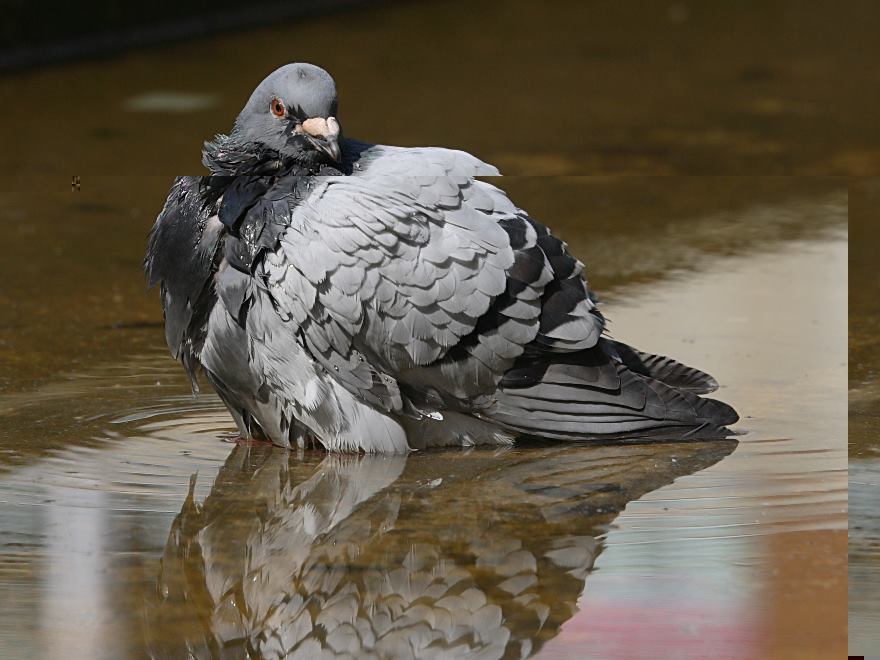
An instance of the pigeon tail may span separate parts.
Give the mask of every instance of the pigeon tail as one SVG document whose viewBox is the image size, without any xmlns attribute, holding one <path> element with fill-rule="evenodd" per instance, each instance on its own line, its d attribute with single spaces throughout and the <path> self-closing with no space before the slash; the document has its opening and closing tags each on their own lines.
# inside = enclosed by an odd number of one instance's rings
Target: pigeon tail
<svg viewBox="0 0 880 660">
<path fill-rule="evenodd" d="M 719 386 L 718 382 L 709 374 L 681 363 L 669 357 L 642 352 L 618 341 L 611 341 L 611 346 L 616 355 L 628 368 L 636 373 L 658 380 L 676 389 L 685 390 L 698 394 L 706 394 L 716 391 Z"/>
<path fill-rule="evenodd" d="M 496 404 L 485 414 L 500 425 L 527 435 L 560 440 L 612 439 L 666 440 L 685 439 L 719 439 L 731 435 L 726 426 L 736 422 L 739 417 L 732 407 L 715 399 L 702 398 L 686 387 L 676 387 L 631 369 L 626 362 L 615 359 L 600 347 L 571 354 L 523 358 L 505 377 L 496 395 Z"/>
</svg>

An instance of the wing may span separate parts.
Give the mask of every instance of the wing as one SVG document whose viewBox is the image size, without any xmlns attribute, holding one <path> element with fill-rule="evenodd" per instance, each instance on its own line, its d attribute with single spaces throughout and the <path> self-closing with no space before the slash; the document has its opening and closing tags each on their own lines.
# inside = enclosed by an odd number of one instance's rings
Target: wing
<svg viewBox="0 0 880 660">
<path fill-rule="evenodd" d="M 531 343 L 552 351 L 576 351 L 595 345 L 605 325 L 581 278 L 582 265 L 569 255 L 564 244 L 511 203 L 502 191 L 473 177 L 494 171 L 465 153 L 439 149 L 382 149 L 382 153 L 365 156 L 366 168 L 357 176 L 325 178 L 292 210 L 278 247 L 257 264 L 256 280 L 264 282 L 279 316 L 292 323 L 306 349 L 351 392 L 388 410 L 402 411 L 410 400 L 417 408 L 479 405 L 480 397 L 492 393 L 503 375 Z M 404 392 L 406 396 L 387 396 L 385 392 Z M 418 176 L 405 176 L 400 172 L 418 172 Z"/>
<path fill-rule="evenodd" d="M 214 303 L 214 295 L 210 285 L 214 261 L 222 226 L 211 214 L 200 195 L 201 177 L 177 177 L 174 182 L 166 202 L 151 231 L 144 267 L 150 287 L 160 283 L 165 322 L 166 341 L 173 356 L 182 359 L 190 375 L 194 379 L 193 355 L 198 353 L 203 339 L 201 331 Z"/>
</svg>

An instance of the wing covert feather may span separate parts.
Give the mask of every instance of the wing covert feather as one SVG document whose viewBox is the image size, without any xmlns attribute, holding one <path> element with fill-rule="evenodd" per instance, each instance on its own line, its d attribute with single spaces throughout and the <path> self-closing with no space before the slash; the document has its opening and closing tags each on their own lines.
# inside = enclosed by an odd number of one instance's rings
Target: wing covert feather
<svg viewBox="0 0 880 660">
<path fill-rule="evenodd" d="M 577 350 L 595 343 L 604 326 L 581 276 L 582 265 L 566 253 L 565 245 L 519 209 L 497 188 L 473 177 L 488 168 L 470 155 L 446 150 L 390 150 L 370 162 L 369 168 L 358 176 L 322 178 L 293 208 L 277 249 L 267 254 L 256 273 L 273 297 L 280 315 L 295 321 L 302 341 L 324 367 L 343 381 L 358 381 L 357 394 L 365 395 L 364 365 L 369 365 L 372 380 L 383 384 L 389 377 L 407 390 L 416 407 L 455 403 L 459 407 L 472 407 L 481 395 L 491 394 L 503 375 L 531 343 L 544 350 Z M 399 412 L 405 405 L 397 395 L 382 407 Z M 416 159 L 420 176 L 405 176 Z M 344 374 L 356 368 L 362 375 L 354 379 Z"/>
</svg>

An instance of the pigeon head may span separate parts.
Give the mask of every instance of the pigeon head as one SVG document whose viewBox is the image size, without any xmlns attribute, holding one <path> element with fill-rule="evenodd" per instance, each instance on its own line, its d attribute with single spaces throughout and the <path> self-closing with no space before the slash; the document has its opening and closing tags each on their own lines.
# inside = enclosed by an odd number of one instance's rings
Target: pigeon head
<svg viewBox="0 0 880 660">
<path fill-rule="evenodd" d="M 258 85 L 235 121 L 231 137 L 244 141 L 259 143 L 300 162 L 311 165 L 323 162 L 337 163 L 341 161 L 339 124 L 335 117 L 337 110 L 337 95 L 335 83 L 329 73 L 317 66 L 305 63 L 292 63 L 275 70 Z"/>
</svg>

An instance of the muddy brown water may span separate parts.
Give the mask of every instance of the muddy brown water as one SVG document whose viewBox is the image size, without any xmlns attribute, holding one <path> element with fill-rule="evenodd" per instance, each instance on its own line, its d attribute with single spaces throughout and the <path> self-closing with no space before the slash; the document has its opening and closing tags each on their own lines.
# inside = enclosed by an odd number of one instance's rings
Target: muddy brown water
<svg viewBox="0 0 880 660">
<path fill-rule="evenodd" d="M 508 178 L 499 181 L 522 206 L 551 223 L 587 263 L 592 282 L 603 295 L 614 335 L 707 369 L 724 384 L 719 394 L 742 412 L 741 434 L 733 443 L 644 446 L 527 446 L 498 451 L 424 452 L 397 458 L 346 458 L 235 445 L 232 421 L 211 393 L 192 398 L 185 379 L 164 348 L 157 294 L 145 291 L 139 268 L 146 230 L 169 182 L 167 178 L 92 177 L 80 193 L 2 196 L 0 213 L 14 221 L 2 274 L 0 477 L 0 635 L 5 655 L 94 657 L 195 655 L 261 653 L 298 648 L 308 658 L 319 648 L 381 654 L 481 651 L 488 657 L 537 653 L 541 657 L 642 657 L 647 653 L 681 657 L 829 657 L 846 645 L 846 328 L 847 190 L 838 179 L 668 179 Z"/>
<path fill-rule="evenodd" d="M 851 175 L 880 173 L 880 73 L 870 65 L 880 54 L 876 31 L 880 6 L 870 1 L 847 2 L 846 9 L 831 4 L 778 0 L 702 3 L 653 0 L 630 2 L 563 0 L 548 7 L 528 0 L 392 3 L 235 34 L 226 34 L 133 53 L 101 63 L 78 63 L 0 78 L 4 120 L 0 125 L 0 171 L 4 182 L 21 175 L 59 175 L 63 185 L 75 174 L 173 175 L 198 172 L 200 142 L 218 132 L 226 132 L 258 80 L 280 64 L 295 60 L 316 62 L 328 69 L 339 82 L 342 129 L 361 140 L 408 145 L 436 144 L 464 148 L 498 165 L 505 174 Z"/>
<path fill-rule="evenodd" d="M 850 341 L 849 400 L 850 506 L 849 583 L 849 623 L 850 649 L 854 652 L 874 654 L 880 649 L 880 637 L 876 623 L 880 614 L 877 596 L 880 586 L 880 519 L 877 512 L 877 504 L 880 493 L 880 382 L 880 346 L 878 340 L 880 325 L 880 307 L 878 293 L 880 286 L 876 264 L 876 246 L 880 237 L 877 222 L 877 211 L 880 206 L 880 182 L 876 178 L 854 182 L 850 191 L 850 226 L 854 240 L 850 256 L 849 319 Z"/>
<path fill-rule="evenodd" d="M 836 657 L 847 645 L 847 181 L 833 178 L 759 176 L 782 172 L 831 174 L 870 171 L 877 163 L 876 90 L 844 75 L 859 63 L 825 34 L 847 33 L 851 43 L 866 43 L 869 27 L 789 3 L 755 3 L 737 19 L 730 4 L 711 14 L 675 3 L 652 3 L 631 23 L 609 6 L 590 5 L 554 30 L 525 30 L 496 5 L 447 2 L 436 12 L 396 4 L 368 16 L 360 12 L 0 79 L 3 98 L 31 99 L 66 110 L 52 132 L 28 102 L 4 107 L 0 226 L 5 227 L 0 283 L 0 657 L 269 656 L 293 649 L 307 658 L 323 650 L 378 655 L 479 653 L 481 657 Z M 520 205 L 555 229 L 585 263 L 616 337 L 708 370 L 724 385 L 718 394 L 743 414 L 735 441 L 708 444 L 520 446 L 503 450 L 421 452 L 405 457 L 339 457 L 236 445 L 231 419 L 209 391 L 196 398 L 164 346 L 158 293 L 145 291 L 140 266 L 146 234 L 176 172 L 197 173 L 200 141 L 226 128 L 257 77 L 292 56 L 324 63 L 340 80 L 345 126 L 351 134 L 399 144 L 445 144 L 475 151 L 515 175 L 498 181 Z M 872 642 L 871 577 L 878 536 L 869 522 L 854 556 L 863 579 L 848 592 L 865 616 L 849 630 L 866 650 Z M 501 53 L 479 26 L 490 20 L 531 49 L 506 49 L 503 72 L 489 77 L 469 64 Z M 848 387 L 873 401 L 870 307 Z M 866 497 L 857 506 L 870 519 L 874 412 L 866 402 L 863 433 L 849 436 L 864 462 Z M 750 174 L 742 177 L 555 177 L 593 172 Z M 345 36 L 370 45 L 356 56 L 324 46 Z M 853 122 L 844 108 L 858 98 L 866 111 Z M 530 26 L 550 25 L 524 6 Z M 442 38 L 415 40 L 433 25 Z M 70 175 L 78 173 L 82 190 L 70 192 Z M 709 43 L 717 57 L 697 59 Z"/>
</svg>

